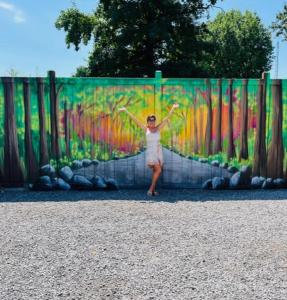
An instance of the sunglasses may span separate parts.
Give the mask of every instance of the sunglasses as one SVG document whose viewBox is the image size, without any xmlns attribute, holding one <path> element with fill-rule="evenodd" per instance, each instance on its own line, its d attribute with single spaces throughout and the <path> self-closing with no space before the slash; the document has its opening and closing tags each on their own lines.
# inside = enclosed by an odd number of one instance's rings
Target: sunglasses
<svg viewBox="0 0 287 300">
<path fill-rule="evenodd" d="M 153 117 L 148 117 L 147 121 L 155 121 L 155 118 Z"/>
</svg>

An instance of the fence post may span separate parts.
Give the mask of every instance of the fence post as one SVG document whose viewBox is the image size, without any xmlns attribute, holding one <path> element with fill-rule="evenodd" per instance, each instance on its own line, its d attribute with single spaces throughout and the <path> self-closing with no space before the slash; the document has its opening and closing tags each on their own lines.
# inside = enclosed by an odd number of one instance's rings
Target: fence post
<svg viewBox="0 0 287 300">
<path fill-rule="evenodd" d="M 40 148 L 40 153 L 39 158 L 40 166 L 42 166 L 49 163 L 49 159 L 47 142 L 46 121 L 46 118 L 44 94 L 44 83 L 43 78 L 38 77 L 37 80 L 37 91 L 38 105 L 39 125 Z"/>
<path fill-rule="evenodd" d="M 216 132 L 214 149 L 214 153 L 218 153 L 222 151 L 222 79 L 218 79 L 217 81 L 218 91 L 218 97 L 216 115 L 215 120 Z"/>
<path fill-rule="evenodd" d="M 282 125 L 283 121 L 282 98 L 282 80 L 272 80 L 272 105 L 273 109 L 272 116 L 272 134 L 271 141 L 268 148 L 267 171 L 267 176 L 273 178 L 283 178 L 283 162 L 284 158 L 283 139 Z"/>
<path fill-rule="evenodd" d="M 257 101 L 256 99 L 257 105 L 256 128 L 256 133 L 254 149 L 254 153 L 253 172 L 252 170 L 253 176 L 266 176 L 267 157 L 266 150 L 266 93 L 268 76 L 266 72 L 262 74 L 262 79 L 260 79 L 258 84 Z"/>
<path fill-rule="evenodd" d="M 66 153 L 67 157 L 69 157 L 71 156 L 70 145 L 70 111 L 68 108 L 68 104 L 66 100 L 64 103 L 64 131 L 65 135 Z M 94 147 L 93 137 L 92 139 L 92 149 L 94 148 L 93 145 Z M 92 130 L 94 130 L 94 122 L 92 122 Z M 92 152 L 93 154 L 93 151 Z"/>
<path fill-rule="evenodd" d="M 52 157 L 56 158 L 57 162 L 59 158 L 59 142 L 58 115 L 58 101 L 56 93 L 56 78 L 55 71 L 50 71 L 48 72 L 50 87 L 50 100 L 51 130 L 51 151 Z"/>
<path fill-rule="evenodd" d="M 207 102 L 207 110 L 208 108 L 207 116 L 207 120 L 205 138 L 205 150 L 207 155 L 211 155 L 212 153 L 212 145 L 211 141 L 212 137 L 212 112 L 211 93 L 211 84 L 209 79 L 206 79 L 205 81 L 207 90 L 207 94 L 206 98 Z"/>
<path fill-rule="evenodd" d="M 28 177 L 29 180 L 33 180 L 37 178 L 38 176 L 38 169 L 34 151 L 32 143 L 31 126 L 31 108 L 30 99 L 31 101 L 30 92 L 30 83 L 29 78 L 23 78 L 23 96 L 25 115 L 25 159 Z"/>
<path fill-rule="evenodd" d="M 228 101 L 228 145 L 227 154 L 228 160 L 236 156 L 235 148 L 234 144 L 233 133 L 233 85 L 233 81 L 234 80 L 230 79 L 228 81 L 229 90 Z"/>
<path fill-rule="evenodd" d="M 24 176 L 23 171 L 21 165 L 18 146 L 18 141 L 15 114 L 14 78 L 10 77 L 3 77 L 4 91 L 4 109 L 5 113 L 4 118 L 4 176 L 3 180 L 4 182 L 4 186 L 23 186 L 24 180 Z"/>
<path fill-rule="evenodd" d="M 241 109 L 240 122 L 241 126 L 240 131 L 240 145 L 239 160 L 244 159 L 248 159 L 248 79 L 243 79 L 242 82 L 242 92 Z"/>
<path fill-rule="evenodd" d="M 155 77 L 156 81 L 155 88 L 155 92 L 154 109 L 154 114 L 156 113 L 155 111 L 155 107 L 156 109 L 157 105 L 161 105 L 161 88 L 162 72 L 160 70 L 156 70 L 158 71 L 155 71 Z"/>
</svg>

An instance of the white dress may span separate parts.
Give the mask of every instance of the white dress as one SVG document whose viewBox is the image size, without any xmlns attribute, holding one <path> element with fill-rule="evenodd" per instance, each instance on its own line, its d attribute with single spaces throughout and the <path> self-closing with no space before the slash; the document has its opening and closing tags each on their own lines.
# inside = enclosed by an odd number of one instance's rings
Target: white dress
<svg viewBox="0 0 287 300">
<path fill-rule="evenodd" d="M 147 127 L 146 134 L 147 147 L 146 152 L 146 163 L 149 164 L 154 164 L 163 163 L 163 154 L 162 147 L 160 143 L 160 133 L 158 129 L 156 132 L 151 132 Z"/>
</svg>

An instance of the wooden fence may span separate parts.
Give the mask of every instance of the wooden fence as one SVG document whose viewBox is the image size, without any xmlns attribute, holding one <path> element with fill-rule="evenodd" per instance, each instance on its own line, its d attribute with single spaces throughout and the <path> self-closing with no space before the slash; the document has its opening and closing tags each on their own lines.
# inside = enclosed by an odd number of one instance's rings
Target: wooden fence
<svg viewBox="0 0 287 300">
<path fill-rule="evenodd" d="M 287 80 L 271 80 L 269 73 L 264 73 L 261 79 L 226 79 L 162 78 L 159 70 L 153 78 L 58 78 L 54 71 L 49 71 L 46 78 L 1 77 L 0 86 L 0 178 L 0 184 L 4 186 L 20 186 L 37 178 L 40 166 L 51 163 L 58 169 L 64 165 L 69 165 L 72 161 L 86 158 L 97 159 L 101 161 L 117 160 L 141 153 L 145 148 L 145 135 L 131 120 L 127 115 L 118 112 L 118 107 L 125 106 L 144 123 L 148 114 L 155 114 L 159 122 L 168 112 L 174 102 L 178 102 L 180 106 L 171 118 L 169 123 L 162 133 L 162 143 L 167 149 L 187 158 L 197 160 L 201 157 L 222 162 L 228 162 L 237 166 L 248 163 L 252 165 L 254 175 L 260 175 L 274 178 L 286 176 L 287 126 Z"/>
</svg>

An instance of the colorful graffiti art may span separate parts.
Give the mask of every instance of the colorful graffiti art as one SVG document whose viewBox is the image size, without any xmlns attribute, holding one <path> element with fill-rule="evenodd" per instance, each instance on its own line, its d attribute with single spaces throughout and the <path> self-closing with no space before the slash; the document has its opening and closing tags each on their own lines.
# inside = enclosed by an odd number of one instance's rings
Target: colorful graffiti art
<svg viewBox="0 0 287 300">
<path fill-rule="evenodd" d="M 84 159 L 97 160 L 103 164 L 92 172 L 112 173 L 115 178 L 123 175 L 122 184 L 135 185 L 146 182 L 149 175 L 144 167 L 145 136 L 128 115 L 119 114 L 118 108 L 124 106 L 145 124 L 147 114 L 155 114 L 159 121 L 167 115 L 174 102 L 179 103 L 179 108 L 172 116 L 168 124 L 162 132 L 161 139 L 167 163 L 163 173 L 162 184 L 174 183 L 180 186 L 195 187 L 201 185 L 203 181 L 215 174 L 225 174 L 226 168 L 217 166 L 229 165 L 238 168 L 242 165 L 250 165 L 254 175 L 276 178 L 285 176 L 287 142 L 287 80 L 271 80 L 268 73 L 264 73 L 264 79 L 224 79 L 162 78 L 159 70 L 154 78 L 57 78 L 54 71 L 49 71 L 47 78 L 38 78 L 2 77 L 0 84 L 0 177 L 2 186 L 22 186 L 38 177 L 39 167 L 49 163 L 58 170 L 62 167 Z"/>
</svg>

